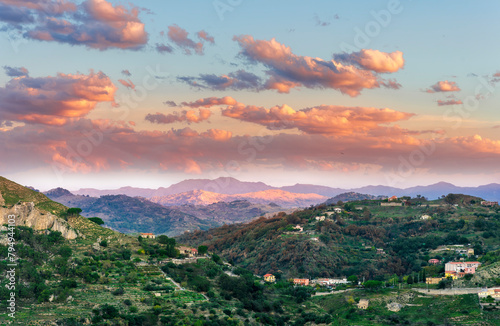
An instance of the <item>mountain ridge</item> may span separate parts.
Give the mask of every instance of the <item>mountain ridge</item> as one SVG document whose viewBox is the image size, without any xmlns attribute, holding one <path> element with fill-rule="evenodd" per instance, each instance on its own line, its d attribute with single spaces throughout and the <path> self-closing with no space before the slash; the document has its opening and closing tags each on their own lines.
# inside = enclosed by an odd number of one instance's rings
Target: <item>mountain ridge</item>
<svg viewBox="0 0 500 326">
<path fill-rule="evenodd" d="M 203 190 L 223 194 L 240 194 L 253 192 L 248 190 L 261 191 L 273 189 L 277 189 L 294 193 L 313 193 L 327 197 L 333 197 L 346 192 L 354 192 L 367 194 L 377 196 L 381 195 L 388 196 L 412 196 L 421 195 L 430 199 L 436 199 L 441 196 L 450 193 L 465 193 L 484 198 L 488 200 L 500 200 L 500 183 L 492 183 L 474 187 L 466 187 L 456 186 L 447 182 L 439 182 L 429 185 L 422 186 L 422 185 L 404 188 L 400 188 L 381 185 L 370 185 L 354 188 L 342 188 L 319 185 L 297 183 L 291 186 L 274 187 L 261 182 L 250 182 L 240 181 L 234 178 L 218 178 L 213 180 L 207 179 L 191 179 L 185 180 L 167 187 L 162 187 L 155 189 L 145 188 L 123 187 L 118 189 L 102 190 L 91 188 L 84 188 L 71 192 L 78 195 L 89 195 L 94 197 L 104 195 L 111 195 L 124 194 L 132 197 L 139 196 L 147 198 L 158 196 L 167 196 L 195 190 Z"/>
<path fill-rule="evenodd" d="M 316 194 L 305 194 L 293 193 L 278 189 L 270 189 L 268 190 L 239 194 L 230 195 L 222 194 L 200 190 L 195 190 L 168 196 L 155 196 L 148 199 L 153 202 L 168 206 L 191 204 L 200 205 L 207 205 L 222 201 L 246 200 L 256 204 L 265 204 L 274 203 L 282 207 L 290 208 L 293 207 L 302 207 L 319 204 L 327 199 L 327 197 Z"/>
</svg>

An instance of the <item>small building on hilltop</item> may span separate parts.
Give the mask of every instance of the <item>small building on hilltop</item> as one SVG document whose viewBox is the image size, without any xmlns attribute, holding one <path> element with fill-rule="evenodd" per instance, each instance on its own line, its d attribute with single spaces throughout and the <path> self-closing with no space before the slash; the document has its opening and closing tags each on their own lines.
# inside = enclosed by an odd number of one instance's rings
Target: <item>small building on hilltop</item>
<svg viewBox="0 0 500 326">
<path fill-rule="evenodd" d="M 491 288 L 480 290 L 482 291 L 478 293 L 479 298 L 485 298 L 489 296 L 490 296 L 496 300 L 500 300 L 500 287 L 494 287 L 496 288 Z"/>
<path fill-rule="evenodd" d="M 498 206 L 498 202 L 496 201 L 481 201 L 481 205 L 484 206 L 492 207 L 494 206 Z"/>
<path fill-rule="evenodd" d="M 265 282 L 274 283 L 275 281 L 275 276 L 272 274 L 268 274 L 270 273 L 264 275 L 264 280 Z"/>
<path fill-rule="evenodd" d="M 156 238 L 155 234 L 151 233 L 140 233 L 140 236 L 143 238 L 147 238 L 154 239 Z"/>
<path fill-rule="evenodd" d="M 364 309 L 366 310 L 368 308 L 369 304 L 369 300 L 365 299 L 360 299 L 360 300 L 357 306 L 360 309 Z"/>
<path fill-rule="evenodd" d="M 294 286 L 295 285 L 308 286 L 310 282 L 310 280 L 308 279 L 301 279 L 295 278 L 297 279 L 293 279 Z"/>
<path fill-rule="evenodd" d="M 198 255 L 198 250 L 195 248 L 188 247 L 184 246 L 181 246 L 178 248 L 180 253 L 181 254 L 185 255 L 189 257 L 194 257 Z"/>
</svg>

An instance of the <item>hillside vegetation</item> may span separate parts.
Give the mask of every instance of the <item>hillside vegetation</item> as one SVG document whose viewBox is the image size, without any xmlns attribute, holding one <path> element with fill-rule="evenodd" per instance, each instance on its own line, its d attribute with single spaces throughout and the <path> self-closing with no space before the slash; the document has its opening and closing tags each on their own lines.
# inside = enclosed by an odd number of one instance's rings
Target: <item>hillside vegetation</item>
<svg viewBox="0 0 500 326">
<path fill-rule="evenodd" d="M 63 217 L 83 235 L 73 240 L 67 240 L 57 231 L 38 231 L 22 226 L 0 230 L 0 310 L 7 311 L 7 297 L 14 293 L 16 300 L 16 323 L 20 325 L 96 326 L 223 325 L 435 325 L 498 325 L 500 315 L 493 310 L 481 310 L 476 295 L 466 295 L 443 297 L 424 296 L 408 289 L 410 273 L 416 271 L 421 276 L 420 267 L 424 266 L 429 275 L 441 272 L 438 265 L 428 269 L 425 262 L 428 257 L 437 257 L 436 250 L 440 244 L 470 243 L 479 254 L 489 281 L 496 283 L 499 256 L 497 236 L 499 215 L 498 208 L 481 208 L 474 204 L 465 207 L 381 207 L 374 201 L 344 204 L 342 213 L 332 214 L 326 221 L 316 221 L 315 217 L 326 213 L 331 207 L 321 206 L 244 224 L 227 226 L 174 239 L 163 235 L 151 240 L 129 236 L 101 227 L 93 221 L 74 214 L 78 211 L 47 200 L 33 192 L 10 185 L 6 195 L 19 201 L 32 200 L 61 208 Z M 325 288 L 294 286 L 287 278 L 291 276 L 339 275 L 350 274 L 350 284 L 340 285 L 332 295 L 316 296 Z M 13 247 L 17 260 L 15 290 L 8 290 L 8 256 Z M 188 260 L 178 243 L 207 243 L 211 248 L 199 246 L 200 256 Z M 259 276 L 275 269 L 277 281 L 273 284 L 264 283 Z M 358 309 L 357 304 L 361 299 L 371 301 L 368 310 Z M 388 311 L 387 303 L 401 304 L 399 312 Z M 441 253 L 444 260 L 456 258 L 454 253 Z M 1 314 L 0 323 L 13 321 L 5 314 Z M 13 234 L 14 244 L 10 247 L 5 240 Z M 356 285 L 361 276 L 367 278 L 362 287 Z M 433 217 L 424 221 L 420 220 L 421 212 Z M 377 254 L 374 248 L 384 248 L 386 254 Z M 484 280 L 468 279 L 476 285 Z M 304 228 L 301 233 L 294 227 L 298 224 Z M 402 289 L 387 287 L 397 283 Z M 218 253 L 232 262 L 227 263 Z M 395 272 L 398 277 L 384 273 Z"/>
<path fill-rule="evenodd" d="M 262 218 L 247 224 L 228 225 L 203 232 L 189 233 L 179 237 L 179 241 L 197 245 L 206 245 L 226 259 L 259 274 L 280 272 L 287 277 L 308 277 L 347 276 L 354 275 L 368 279 L 386 280 L 390 275 L 403 275 L 422 272 L 423 267 L 428 266 L 428 260 L 435 257 L 447 261 L 461 258 L 455 251 L 434 252 L 439 246 L 458 245 L 473 249 L 479 258 L 471 257 L 467 259 L 481 259 L 491 253 L 493 261 L 498 258 L 497 251 L 500 246 L 498 239 L 500 228 L 500 210 L 498 206 L 494 208 L 482 207 L 477 204 L 470 204 L 466 195 L 463 206 L 450 206 L 444 200 L 428 202 L 420 198 L 412 199 L 413 205 L 409 206 L 389 207 L 380 206 L 381 201 L 366 200 L 344 204 L 341 213 L 333 213 L 323 221 L 317 221 L 314 217 L 327 215 L 334 207 L 324 205 L 288 214 L 281 213 L 270 219 Z M 304 231 L 298 232 L 295 225 L 300 225 Z M 484 267 L 492 261 L 484 258 Z"/>
</svg>

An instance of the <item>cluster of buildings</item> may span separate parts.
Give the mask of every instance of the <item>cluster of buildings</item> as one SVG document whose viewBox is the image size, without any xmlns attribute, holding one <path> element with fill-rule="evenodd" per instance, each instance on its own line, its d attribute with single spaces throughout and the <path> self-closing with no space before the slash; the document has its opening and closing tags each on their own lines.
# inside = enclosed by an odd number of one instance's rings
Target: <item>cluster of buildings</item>
<svg viewBox="0 0 500 326">
<path fill-rule="evenodd" d="M 481 264 L 482 263 L 474 261 L 476 262 L 450 262 L 445 264 L 445 277 L 451 277 L 454 279 L 465 276 L 467 274 L 473 274 L 475 273 L 477 268 L 481 265 Z"/>
<path fill-rule="evenodd" d="M 432 251 L 436 253 L 444 251 L 455 251 L 456 254 L 463 255 L 469 257 L 474 255 L 474 250 L 475 249 L 466 247 L 463 245 L 446 245 L 444 246 L 440 246 L 436 249 Z"/>
<path fill-rule="evenodd" d="M 180 253 L 180 254 L 184 255 L 188 257 L 194 257 L 198 255 L 198 251 L 196 248 L 192 248 L 183 246 L 180 246 L 178 249 Z"/>
<path fill-rule="evenodd" d="M 481 205 L 484 206 L 492 207 L 497 206 L 498 206 L 498 201 L 481 201 Z"/>
<path fill-rule="evenodd" d="M 312 279 L 312 280 L 305 278 L 293 278 L 292 281 L 294 285 L 303 286 L 318 285 L 328 287 L 341 284 L 347 284 L 349 283 L 346 278 L 326 278 Z M 263 276 L 265 282 L 273 283 L 277 280 L 273 274 L 268 273 Z"/>
<path fill-rule="evenodd" d="M 500 300 L 500 287 L 496 287 L 496 288 L 483 289 L 482 291 L 478 293 L 479 299 L 486 298 L 489 296 L 496 300 Z"/>
</svg>

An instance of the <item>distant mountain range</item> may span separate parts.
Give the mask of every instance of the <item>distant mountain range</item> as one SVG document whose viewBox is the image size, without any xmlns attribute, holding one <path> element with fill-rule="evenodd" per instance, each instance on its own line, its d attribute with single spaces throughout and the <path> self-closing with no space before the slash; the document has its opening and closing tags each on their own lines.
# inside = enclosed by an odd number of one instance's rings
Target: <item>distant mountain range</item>
<svg viewBox="0 0 500 326">
<path fill-rule="evenodd" d="M 429 199 L 435 199 L 441 196 L 451 193 L 459 193 L 471 195 L 483 198 L 489 200 L 500 200 L 500 184 L 494 183 L 476 187 L 459 187 L 449 183 L 441 182 L 426 186 L 419 186 L 407 188 L 398 188 L 380 185 L 376 186 L 367 186 L 359 188 L 347 189 L 307 184 L 296 184 L 292 186 L 277 187 L 273 187 L 261 182 L 245 182 L 229 177 L 222 177 L 213 180 L 205 179 L 192 179 L 183 181 L 166 188 L 151 189 L 127 187 L 111 190 L 101 190 L 90 188 L 82 189 L 72 192 L 77 195 L 87 195 L 95 197 L 106 195 L 113 195 L 122 194 L 134 197 L 139 196 L 147 198 L 169 196 L 199 190 L 220 194 L 231 195 L 252 193 L 270 190 L 280 190 L 297 194 L 315 194 L 327 197 L 333 197 L 346 192 L 355 192 L 377 196 L 381 195 L 386 196 L 412 196 L 421 195 Z"/>
<path fill-rule="evenodd" d="M 155 196 L 148 199 L 154 202 L 167 206 L 191 204 L 196 205 L 207 205 L 219 202 L 229 202 L 237 200 L 245 200 L 255 204 L 268 204 L 272 203 L 279 206 L 288 208 L 295 207 L 305 207 L 323 202 L 328 198 L 317 194 L 309 194 L 293 193 L 277 189 L 266 190 L 241 194 L 232 194 L 232 195 L 216 193 L 203 190 L 195 190 L 167 196 Z"/>
<path fill-rule="evenodd" d="M 176 200 L 176 206 L 170 205 L 166 207 L 141 197 L 132 197 L 125 195 L 104 195 L 100 197 L 93 197 L 86 195 L 75 195 L 62 187 L 46 191 L 45 195 L 51 199 L 70 207 L 78 207 L 82 209 L 82 215 L 86 217 L 101 217 L 105 222 L 105 226 L 124 233 L 143 232 L 150 232 L 172 236 L 181 234 L 185 231 L 202 230 L 221 225 L 251 221 L 257 217 L 279 212 L 286 210 L 275 204 L 256 204 L 243 200 L 213 203 L 209 201 L 192 200 L 188 201 Z M 193 203 L 203 202 L 203 205 L 193 205 Z M 185 202 L 191 203 L 186 206 Z"/>
<path fill-rule="evenodd" d="M 123 195 L 108 195 L 97 197 L 74 195 L 62 188 L 57 188 L 44 193 L 51 199 L 70 207 L 78 207 L 82 209 L 82 216 L 89 217 L 101 217 L 105 222 L 105 226 L 123 233 L 146 232 L 152 232 L 158 234 L 166 234 L 170 236 L 181 234 L 186 230 L 207 229 L 221 224 L 211 221 L 204 221 L 192 215 L 173 208 L 163 206 L 152 202 L 143 198 Z"/>
</svg>

